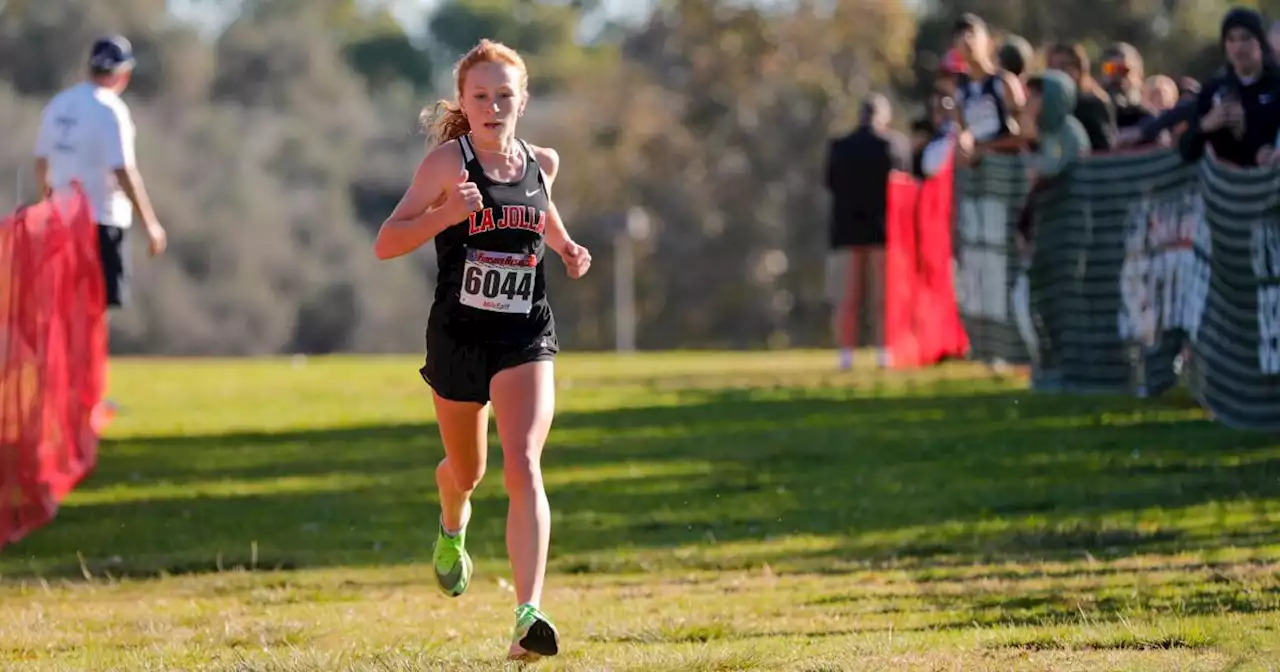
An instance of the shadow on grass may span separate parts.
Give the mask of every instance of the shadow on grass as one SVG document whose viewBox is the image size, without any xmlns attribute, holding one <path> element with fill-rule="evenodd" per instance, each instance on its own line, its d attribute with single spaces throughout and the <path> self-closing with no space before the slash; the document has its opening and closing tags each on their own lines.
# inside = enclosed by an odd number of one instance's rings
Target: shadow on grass
<svg viewBox="0 0 1280 672">
<path fill-rule="evenodd" d="M 1009 559 L 1166 551 L 1227 545 L 1258 546 L 1280 544 L 1280 449 L 1272 437 L 1236 433 L 1178 410 L 1112 397 L 1057 397 L 1010 392 L 967 393 L 960 384 L 937 396 L 864 397 L 843 389 L 687 391 L 676 405 L 559 414 L 544 463 L 555 517 L 552 569 L 571 572 L 641 571 L 673 567 L 748 568 L 764 563 L 806 571 L 835 570 L 840 563 L 910 559 L 923 567 Z M 434 468 L 442 449 L 433 423 L 306 432 L 132 439 L 104 443 L 99 469 L 68 502 L 53 523 L 0 555 L 4 574 L 79 575 L 81 553 L 89 570 L 122 574 L 187 573 L 237 566 L 277 568 L 419 562 L 428 557 L 436 520 Z M 504 558 L 505 495 L 501 492 L 500 451 L 491 433 L 490 474 L 478 493 L 469 542 L 478 558 Z M 810 547 L 767 543 L 797 534 L 825 540 Z M 697 552 L 662 551 L 692 545 Z"/>
</svg>

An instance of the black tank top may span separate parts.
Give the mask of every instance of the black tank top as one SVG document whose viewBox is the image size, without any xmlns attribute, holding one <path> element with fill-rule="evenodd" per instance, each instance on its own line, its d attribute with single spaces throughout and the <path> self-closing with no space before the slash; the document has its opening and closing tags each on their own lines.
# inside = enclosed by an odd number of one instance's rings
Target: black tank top
<svg viewBox="0 0 1280 672">
<path fill-rule="evenodd" d="M 534 343 L 554 335 L 553 317 L 545 294 L 544 259 L 549 200 L 544 175 L 526 142 L 518 141 L 526 156 L 523 175 L 513 182 L 500 182 L 487 176 L 468 136 L 457 139 L 471 181 L 477 185 L 483 199 L 483 210 L 472 213 L 469 219 L 442 231 L 434 240 L 438 265 L 437 285 L 428 328 L 441 329 L 455 340 L 480 343 Z"/>
</svg>

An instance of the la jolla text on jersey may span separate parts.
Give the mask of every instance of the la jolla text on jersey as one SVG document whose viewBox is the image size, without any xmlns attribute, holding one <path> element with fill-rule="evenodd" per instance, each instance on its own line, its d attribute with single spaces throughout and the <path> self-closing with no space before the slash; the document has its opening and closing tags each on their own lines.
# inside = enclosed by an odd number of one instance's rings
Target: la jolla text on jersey
<svg viewBox="0 0 1280 672">
<path fill-rule="evenodd" d="M 458 140 L 470 178 L 480 190 L 484 208 L 471 214 L 464 225 L 451 227 L 437 236 L 436 246 L 440 272 L 436 298 L 437 308 L 432 311 L 446 329 L 456 335 L 481 340 L 522 340 L 546 333 L 552 326 L 552 317 L 545 293 L 545 280 L 542 265 L 545 253 L 545 234 L 549 201 L 543 174 L 527 144 L 519 141 L 526 155 L 523 174 L 513 182 L 495 181 L 485 172 L 466 137 Z"/>
</svg>

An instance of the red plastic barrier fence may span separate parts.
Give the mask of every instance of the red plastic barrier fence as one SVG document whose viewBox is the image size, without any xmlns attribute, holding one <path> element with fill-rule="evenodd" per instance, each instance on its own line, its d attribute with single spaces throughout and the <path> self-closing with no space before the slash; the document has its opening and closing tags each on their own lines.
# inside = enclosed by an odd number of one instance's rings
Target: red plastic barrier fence
<svg viewBox="0 0 1280 672">
<path fill-rule="evenodd" d="M 954 199 L 952 162 L 948 160 L 936 175 L 920 182 L 907 173 L 896 171 L 892 174 L 888 191 L 885 298 L 885 342 L 892 355 L 894 368 L 915 368 L 934 364 L 949 356 L 962 357 L 968 351 L 969 341 L 958 313 L 954 283 L 951 223 Z"/>
<path fill-rule="evenodd" d="M 107 332 L 104 283 L 100 265 L 97 228 L 82 190 L 75 189 L 21 209 L 0 222 L 0 547 L 17 541 L 53 519 L 63 499 L 95 468 L 99 438 L 93 415 L 103 397 L 106 382 Z"/>
</svg>

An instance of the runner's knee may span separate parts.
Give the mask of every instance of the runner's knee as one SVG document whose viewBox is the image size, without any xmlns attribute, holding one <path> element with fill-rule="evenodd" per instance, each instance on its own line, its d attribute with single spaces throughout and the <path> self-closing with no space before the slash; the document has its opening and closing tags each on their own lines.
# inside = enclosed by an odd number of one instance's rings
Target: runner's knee
<svg viewBox="0 0 1280 672">
<path fill-rule="evenodd" d="M 509 495 L 532 492 L 543 486 L 540 461 L 529 456 L 531 451 L 524 446 L 506 446 L 503 469 L 504 483 Z"/>
<path fill-rule="evenodd" d="M 443 460 L 437 468 L 437 480 L 453 485 L 458 491 L 467 492 L 475 490 L 481 482 L 485 473 L 485 465 L 481 461 L 469 465 L 459 462 L 455 463 L 449 460 Z"/>
</svg>

